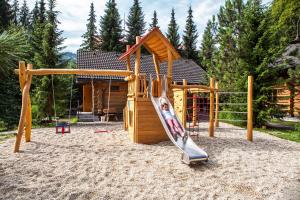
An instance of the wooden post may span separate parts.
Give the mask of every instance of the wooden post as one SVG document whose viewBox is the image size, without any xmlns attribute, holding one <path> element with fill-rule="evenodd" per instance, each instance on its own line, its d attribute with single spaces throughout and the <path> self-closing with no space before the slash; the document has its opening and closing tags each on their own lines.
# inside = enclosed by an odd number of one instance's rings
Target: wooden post
<svg viewBox="0 0 300 200">
<path fill-rule="evenodd" d="M 210 106 L 209 123 L 209 135 L 210 137 L 214 137 L 214 79 L 212 78 L 210 78 Z"/>
<path fill-rule="evenodd" d="M 173 94 L 171 90 L 171 86 L 173 73 L 173 57 L 172 53 L 170 49 L 169 48 L 167 52 L 168 54 L 168 65 L 167 80 L 167 96 L 172 99 L 173 98 Z"/>
<path fill-rule="evenodd" d="M 25 132 L 25 140 L 26 142 L 30 142 L 31 140 L 31 136 L 32 120 L 32 115 L 31 106 L 30 91 L 28 94 L 28 101 L 26 115 Z M 32 69 L 32 64 L 28 64 L 27 67 L 27 69 Z"/>
<path fill-rule="evenodd" d="M 197 95 L 195 94 L 193 94 L 193 113 L 192 118 L 193 126 L 194 128 L 197 124 Z"/>
<path fill-rule="evenodd" d="M 219 86 L 218 82 L 215 83 L 216 95 L 216 101 L 215 116 L 215 127 L 219 127 L 219 119 L 218 121 L 219 115 L 219 96 L 218 89 L 219 91 Z"/>
<path fill-rule="evenodd" d="M 183 109 L 182 113 L 183 111 L 182 118 L 182 123 L 185 129 L 186 127 L 186 122 L 187 106 L 187 90 L 185 87 L 183 90 L 183 107 L 182 111 Z M 187 80 L 185 79 L 183 79 L 183 86 L 187 86 Z"/>
<path fill-rule="evenodd" d="M 22 106 L 21 111 L 18 128 L 18 133 L 17 133 L 15 145 L 14 152 L 19 152 L 19 150 L 23 133 L 24 129 L 26 114 L 28 107 L 29 93 L 32 79 L 32 75 L 25 72 L 25 76 L 27 77 L 24 86 L 22 93 Z"/>
<path fill-rule="evenodd" d="M 135 82 L 135 97 L 137 98 L 139 94 L 139 77 L 141 62 L 140 60 L 141 56 L 141 48 L 139 47 L 136 52 L 135 67 L 135 79 L 136 77 Z M 136 44 L 139 43 L 140 39 L 140 36 L 137 36 L 136 39 Z"/>
<path fill-rule="evenodd" d="M 131 69 L 131 65 L 130 56 L 131 55 L 127 56 L 127 70 L 130 71 Z M 126 45 L 126 50 L 127 52 L 130 48 L 130 45 Z"/>
<path fill-rule="evenodd" d="M 248 103 L 247 110 L 247 140 L 249 141 L 253 141 L 253 103 L 253 76 L 248 76 L 248 92 L 247 105 Z"/>
<path fill-rule="evenodd" d="M 161 95 L 162 87 L 160 78 L 159 73 L 160 75 L 160 67 L 158 59 L 156 55 L 154 53 L 153 56 L 153 60 L 155 68 L 157 79 L 157 95 L 159 96 Z"/>
</svg>

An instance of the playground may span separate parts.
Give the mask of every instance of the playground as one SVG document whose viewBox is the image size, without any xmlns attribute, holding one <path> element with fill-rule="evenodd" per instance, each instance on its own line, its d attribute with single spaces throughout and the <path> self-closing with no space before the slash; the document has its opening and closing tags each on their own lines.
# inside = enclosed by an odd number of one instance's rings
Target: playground
<svg viewBox="0 0 300 200">
<path fill-rule="evenodd" d="M 215 138 L 208 137 L 207 131 L 202 131 L 198 138 L 194 137 L 195 143 L 203 148 L 210 156 L 209 161 L 195 165 L 191 167 L 181 162 L 178 150 L 170 141 L 163 142 L 153 145 L 134 144 L 129 140 L 127 132 L 123 130 L 122 122 L 112 122 L 107 125 L 108 133 L 94 133 L 96 125 L 77 125 L 72 127 L 72 132 L 64 135 L 55 134 L 53 128 L 32 129 L 33 136 L 30 143 L 23 144 L 19 154 L 15 154 L 12 150 L 15 140 L 9 139 L 0 144 L 1 159 L 0 174 L 0 183 L 1 199 L 143 199 L 271 199 L 298 199 L 300 194 L 299 185 L 300 148 L 299 144 L 254 131 L 255 139 L 253 143 L 245 141 L 245 130 L 236 130 L 230 125 L 220 122 L 220 126 L 230 129 L 215 132 Z M 201 123 L 200 126 L 206 128 L 208 123 Z"/>
</svg>

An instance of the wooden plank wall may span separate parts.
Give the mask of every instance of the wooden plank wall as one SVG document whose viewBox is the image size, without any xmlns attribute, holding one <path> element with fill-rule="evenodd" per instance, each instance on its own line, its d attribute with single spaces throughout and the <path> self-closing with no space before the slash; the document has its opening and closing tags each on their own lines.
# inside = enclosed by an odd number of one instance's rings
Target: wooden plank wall
<svg viewBox="0 0 300 200">
<path fill-rule="evenodd" d="M 136 101 L 136 115 L 135 120 L 137 120 L 136 127 L 136 131 L 138 134 L 135 142 L 139 143 L 150 144 L 154 144 L 163 141 L 169 140 L 169 139 L 161 123 L 152 103 L 150 99 L 146 98 L 141 98 Z"/>
<path fill-rule="evenodd" d="M 83 112 L 91 112 L 92 110 L 92 89 L 91 84 L 88 84 L 83 86 Z"/>
<path fill-rule="evenodd" d="M 278 105 L 282 106 L 282 110 L 288 112 L 289 112 L 290 108 L 290 95 L 291 95 L 290 91 L 286 85 L 282 85 L 284 86 L 278 86 L 273 89 L 276 90 L 276 100 Z M 297 94 L 294 100 L 294 115 L 296 116 L 300 116 L 300 94 Z M 297 87 L 297 90 L 300 90 L 300 87 Z"/>
</svg>

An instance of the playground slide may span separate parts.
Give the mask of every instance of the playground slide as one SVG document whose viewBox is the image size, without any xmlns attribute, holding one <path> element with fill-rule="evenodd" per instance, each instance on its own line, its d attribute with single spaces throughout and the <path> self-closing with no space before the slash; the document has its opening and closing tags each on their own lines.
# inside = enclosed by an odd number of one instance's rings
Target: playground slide
<svg viewBox="0 0 300 200">
<path fill-rule="evenodd" d="M 162 114 L 161 109 L 161 104 L 160 99 L 163 97 L 166 102 L 168 103 L 170 112 L 174 115 L 179 124 L 182 128 L 184 130 L 185 130 L 181 123 L 178 119 L 171 104 L 166 96 L 166 91 L 164 86 L 163 88 L 162 97 L 153 97 L 150 91 L 150 96 L 155 109 L 164 128 L 168 136 L 175 146 L 176 145 L 182 152 L 182 161 L 187 164 L 190 164 L 191 162 L 202 161 L 207 161 L 208 159 L 208 154 L 203 150 L 196 145 L 190 136 L 187 136 L 189 137 L 183 139 L 183 138 L 178 136 L 177 140 L 175 140 L 168 125 L 165 120 Z M 165 82 L 164 79 L 163 82 Z"/>
</svg>

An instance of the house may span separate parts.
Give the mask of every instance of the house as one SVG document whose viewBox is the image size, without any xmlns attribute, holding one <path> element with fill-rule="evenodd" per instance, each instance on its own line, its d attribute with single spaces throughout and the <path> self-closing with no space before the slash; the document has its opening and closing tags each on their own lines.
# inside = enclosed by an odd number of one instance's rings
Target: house
<svg viewBox="0 0 300 200">
<path fill-rule="evenodd" d="M 92 112 L 98 115 L 103 115 L 104 109 L 108 107 L 108 99 L 110 99 L 109 104 L 110 112 L 113 112 L 121 114 L 126 104 L 128 89 L 128 83 L 124 79 L 124 77 L 114 76 L 83 76 L 81 75 L 76 77 L 76 81 L 78 84 L 82 93 L 79 104 L 82 105 L 82 112 Z M 103 69 L 126 70 L 126 62 L 118 59 L 122 53 L 114 52 L 92 51 L 81 50 L 77 52 L 77 69 Z M 198 65 L 194 61 L 186 59 L 181 59 L 173 62 L 173 81 L 178 84 L 182 84 L 183 79 L 186 79 L 189 84 L 205 84 L 207 81 L 207 73 Z M 145 73 L 147 81 L 148 83 L 150 74 L 156 74 L 153 64 L 153 60 L 152 55 L 141 55 L 141 73 Z M 161 63 L 161 74 L 167 74 L 167 63 Z M 134 66 L 135 56 L 131 56 L 131 66 Z M 111 81 L 111 88 L 109 86 Z"/>
<path fill-rule="evenodd" d="M 288 70 L 293 69 L 300 66 L 300 39 L 298 35 L 295 40 L 289 45 L 287 47 L 283 53 L 280 58 L 276 59 L 274 64 L 270 64 L 271 67 L 281 66 L 283 73 L 286 77 L 286 83 L 279 85 L 273 87 L 273 97 L 275 100 L 276 104 L 280 106 L 282 110 L 288 114 L 293 117 L 296 116 L 300 116 L 300 86 L 293 80 L 289 79 Z"/>
</svg>

